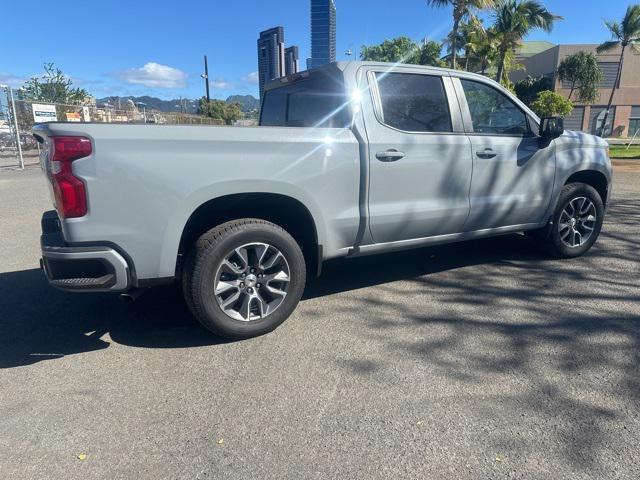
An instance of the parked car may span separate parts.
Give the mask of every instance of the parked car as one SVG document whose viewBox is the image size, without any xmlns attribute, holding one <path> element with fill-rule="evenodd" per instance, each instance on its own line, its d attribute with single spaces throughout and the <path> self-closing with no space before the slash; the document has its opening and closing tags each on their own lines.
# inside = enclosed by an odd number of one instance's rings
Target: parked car
<svg viewBox="0 0 640 480">
<path fill-rule="evenodd" d="M 599 235 L 611 191 L 611 169 L 606 142 L 594 136 L 564 130 L 561 118 L 541 119 L 504 88 L 485 77 L 464 72 L 414 66 L 349 61 L 297 74 L 270 83 L 265 93 L 259 127 L 190 126 L 51 123 L 37 125 L 32 132 L 43 145 L 41 162 L 50 182 L 56 210 L 43 214 L 42 263 L 51 285 L 70 291 L 136 292 L 157 285 L 180 281 L 187 304 L 197 319 L 212 332 L 225 337 L 245 338 L 270 332 L 291 315 L 303 294 L 307 277 L 320 274 L 323 261 L 338 257 L 353 257 L 525 231 L 556 257 L 571 258 L 587 253 Z"/>
</svg>

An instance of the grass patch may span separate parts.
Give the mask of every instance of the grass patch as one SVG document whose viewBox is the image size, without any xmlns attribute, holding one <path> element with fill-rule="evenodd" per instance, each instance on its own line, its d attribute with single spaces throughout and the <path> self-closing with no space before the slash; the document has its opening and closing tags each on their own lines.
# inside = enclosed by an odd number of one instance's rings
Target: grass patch
<svg viewBox="0 0 640 480">
<path fill-rule="evenodd" d="M 627 145 L 610 145 L 610 157 L 620 159 L 640 159 L 640 145 L 635 145 L 631 146 L 627 151 Z"/>
</svg>

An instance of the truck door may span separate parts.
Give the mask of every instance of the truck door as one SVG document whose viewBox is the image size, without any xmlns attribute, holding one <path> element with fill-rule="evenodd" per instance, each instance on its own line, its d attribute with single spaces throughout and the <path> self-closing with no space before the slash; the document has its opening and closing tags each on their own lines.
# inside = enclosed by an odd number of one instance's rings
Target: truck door
<svg viewBox="0 0 640 480">
<path fill-rule="evenodd" d="M 362 102 L 369 147 L 369 210 L 371 234 L 376 243 L 382 243 L 429 237 L 461 232 L 469 213 L 469 193 L 472 171 L 471 145 L 468 137 L 464 134 L 459 107 L 450 77 L 437 70 L 431 72 L 422 68 L 398 67 L 390 71 L 378 71 L 372 67 L 365 76 L 371 100 Z"/>
<path fill-rule="evenodd" d="M 555 177 L 555 157 L 554 142 L 548 145 L 541 145 L 537 136 L 532 130 L 532 122 L 526 112 L 507 95 L 488 83 L 473 80 L 452 78 L 458 92 L 462 113 L 473 148 L 473 178 L 470 193 L 471 212 L 465 227 L 466 231 L 513 226 L 536 224 L 542 222 L 551 198 Z"/>
</svg>

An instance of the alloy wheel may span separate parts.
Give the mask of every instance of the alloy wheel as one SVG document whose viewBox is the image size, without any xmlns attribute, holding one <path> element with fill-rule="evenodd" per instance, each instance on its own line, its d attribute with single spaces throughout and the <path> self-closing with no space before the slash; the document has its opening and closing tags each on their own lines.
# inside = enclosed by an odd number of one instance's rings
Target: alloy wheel
<svg viewBox="0 0 640 480">
<path fill-rule="evenodd" d="M 596 207 L 592 201 L 585 197 L 578 197 L 569 201 L 561 213 L 558 226 L 560 238 L 563 243 L 569 247 L 574 248 L 579 247 L 587 243 L 593 234 L 596 225 L 597 219 Z"/>
<path fill-rule="evenodd" d="M 227 254 L 219 266 L 215 278 L 215 296 L 218 304 L 225 314 L 236 320 L 247 322 L 262 319 L 270 315 L 281 305 L 287 294 L 290 283 L 290 268 L 284 255 L 277 247 L 264 243 L 251 243 L 239 247 Z"/>
</svg>

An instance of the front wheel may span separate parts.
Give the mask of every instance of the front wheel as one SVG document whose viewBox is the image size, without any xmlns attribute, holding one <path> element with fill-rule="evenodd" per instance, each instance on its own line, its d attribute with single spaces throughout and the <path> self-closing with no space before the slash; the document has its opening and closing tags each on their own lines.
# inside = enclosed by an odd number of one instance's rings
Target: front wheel
<svg viewBox="0 0 640 480">
<path fill-rule="evenodd" d="M 216 334 L 226 338 L 241 339 L 257 336 L 272 331 L 289 317 L 296 307 L 302 295 L 306 279 L 305 261 L 300 248 L 294 239 L 283 229 L 272 223 L 257 219 L 243 219 L 225 223 L 205 233 L 197 242 L 186 262 L 183 277 L 183 289 L 186 301 L 197 319 L 207 328 Z"/>
<path fill-rule="evenodd" d="M 564 186 L 559 198 L 550 226 L 547 228 L 542 242 L 547 251 L 558 258 L 574 258 L 585 254 L 595 243 L 600 233 L 604 218 L 604 207 L 602 199 L 596 190 L 589 185 L 581 183 L 573 183 Z"/>
</svg>

